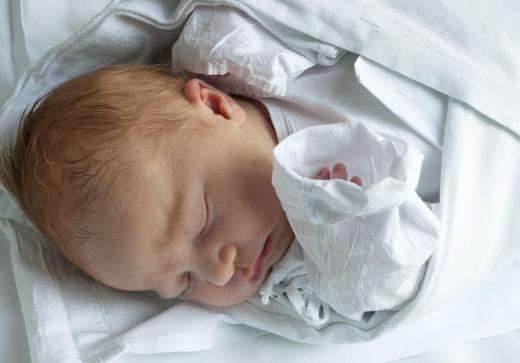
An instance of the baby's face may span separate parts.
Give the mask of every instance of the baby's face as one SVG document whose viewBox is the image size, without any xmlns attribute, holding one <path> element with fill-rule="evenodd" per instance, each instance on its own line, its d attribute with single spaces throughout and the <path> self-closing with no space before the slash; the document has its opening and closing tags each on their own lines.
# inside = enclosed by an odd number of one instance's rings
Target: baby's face
<svg viewBox="0 0 520 363">
<path fill-rule="evenodd" d="M 162 297 L 171 298 L 181 295 L 187 299 L 214 305 L 231 305 L 244 300 L 257 291 L 273 264 L 283 256 L 294 236 L 271 183 L 272 163 L 271 155 L 275 143 L 272 132 L 268 132 L 266 116 L 255 106 L 248 102 L 239 101 L 226 110 L 234 110 L 233 116 L 225 117 L 216 112 L 205 110 L 203 104 L 197 106 L 213 128 L 211 134 L 191 133 L 183 138 L 173 137 L 159 157 L 146 158 L 141 154 L 127 154 L 122 161 L 130 166 L 130 170 L 115 181 L 111 190 L 113 197 L 101 213 L 89 218 L 89 228 L 102 228 L 102 240 L 93 239 L 84 246 L 85 263 L 81 267 L 95 278 L 110 286 L 125 290 L 156 290 Z"/>
</svg>

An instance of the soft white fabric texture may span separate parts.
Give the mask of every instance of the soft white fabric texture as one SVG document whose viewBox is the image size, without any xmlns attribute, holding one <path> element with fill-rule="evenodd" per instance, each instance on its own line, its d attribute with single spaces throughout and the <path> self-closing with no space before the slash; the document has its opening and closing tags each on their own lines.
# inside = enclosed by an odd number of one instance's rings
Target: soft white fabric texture
<svg viewBox="0 0 520 363">
<path fill-rule="evenodd" d="M 397 309 L 416 294 L 423 277 L 426 262 L 433 252 L 438 238 L 439 224 L 437 219 L 415 192 L 423 156 L 406 142 L 391 136 L 384 137 L 371 131 L 360 123 L 346 122 L 337 124 L 311 127 L 289 136 L 275 148 L 273 162 L 273 184 L 295 233 L 296 238 L 303 248 L 311 291 L 342 315 L 352 320 L 362 320 L 364 313 Z M 311 179 L 324 164 L 330 167 L 336 162 L 342 162 L 348 166 L 349 173 L 360 176 L 364 183 L 363 187 L 340 179 L 324 181 Z"/>
<path fill-rule="evenodd" d="M 0 4 L 0 45 L 2 49 L 0 55 L 0 106 L 10 96 L 16 84 L 18 78 L 26 67 L 37 61 L 46 51 L 63 42 L 75 31 L 110 2 L 110 0 L 91 0 L 87 2 L 80 0 L 46 0 L 45 2 L 29 0 L 2 0 Z"/>
<path fill-rule="evenodd" d="M 437 251 L 429 265 L 423 285 L 414 301 L 373 329 L 365 330 L 343 324 L 331 324 L 320 332 L 284 315 L 272 314 L 251 304 L 242 304 L 230 309 L 216 309 L 242 322 L 298 341 L 332 343 L 371 339 L 385 331 L 389 333 L 368 343 L 322 348 L 302 346 L 295 347 L 291 356 L 301 361 L 323 357 L 326 351 L 338 358 L 348 357 L 352 360 L 384 361 L 433 349 L 443 344 L 454 344 L 507 331 L 520 326 L 518 283 L 512 277 L 511 284 L 489 284 L 470 289 L 489 280 L 520 256 L 519 245 L 520 228 L 514 217 L 520 214 L 517 187 L 520 176 L 514 165 L 520 165 L 520 149 L 517 132 L 518 96 L 514 88 L 519 79 L 518 23 L 511 18 L 518 10 L 518 3 L 502 1 L 475 4 L 469 10 L 463 1 L 435 1 L 428 3 L 401 1 L 388 3 L 352 1 L 347 3 L 336 1 L 313 5 L 291 0 L 258 2 L 222 0 L 217 3 L 236 6 L 257 20 L 285 42 L 308 49 L 308 60 L 320 45 L 329 44 L 361 54 L 379 64 L 379 74 L 389 72 L 382 65 L 452 97 L 446 105 L 446 126 L 443 143 L 441 234 Z M 2 205 L 2 228 L 11 243 L 14 271 L 23 309 L 33 361 L 78 362 L 87 359 L 98 361 L 113 358 L 114 345 L 120 354 L 144 347 L 142 340 L 157 342 L 170 322 L 153 320 L 154 329 L 146 323 L 135 346 L 116 338 L 168 308 L 147 294 L 126 294 L 88 283 L 63 269 L 63 264 L 32 232 L 12 222 L 20 212 L 6 201 Z M 158 50 L 172 42 L 194 5 L 214 2 L 188 1 L 183 2 L 134 0 L 115 2 L 70 39 L 49 53 L 23 75 L 13 95 L 1 110 L 1 134 L 16 124 L 24 107 L 54 85 L 71 77 L 110 63 L 151 61 Z M 373 94 L 382 99 L 396 87 L 405 95 L 412 95 L 415 88 L 404 81 L 399 86 L 390 79 L 403 78 L 396 74 L 378 84 L 376 75 L 369 84 Z M 213 344 L 243 338 L 248 334 L 223 335 L 218 332 L 235 330 L 224 323 L 218 325 Z M 248 355 L 250 362 L 273 361 L 278 356 L 260 357 Z M 501 185 L 490 192 L 489 175 L 501 181 Z M 193 334 L 185 346 L 196 349 L 198 340 Z M 208 334 L 197 348 L 206 350 Z M 459 300 L 443 308 L 438 307 L 458 296 Z M 178 339 L 173 336 L 170 344 L 178 348 Z M 159 346 L 151 343 L 148 354 Z M 482 319 L 483 308 L 490 319 Z M 112 349 L 101 349 L 107 343 Z M 262 333 L 250 331 L 249 336 Z"/>
<path fill-rule="evenodd" d="M 172 48 L 172 69 L 177 72 L 186 71 L 207 75 L 222 75 L 219 84 L 221 89 L 227 92 L 232 90 L 240 94 L 247 94 L 258 97 L 265 96 L 285 96 L 287 83 L 315 64 L 283 44 L 256 21 L 237 9 L 227 7 L 199 7 L 193 11 L 184 27 L 180 36 Z"/>
<path fill-rule="evenodd" d="M 367 60 L 354 54 L 350 53 L 343 56 L 336 67 L 326 67 L 316 66 L 305 72 L 291 83 L 285 96 L 274 98 L 265 98 L 261 100 L 269 111 L 280 142 L 289 135 L 308 127 L 329 123 L 360 122 L 380 134 L 390 134 L 406 141 L 424 155 L 423 165 L 416 190 L 421 198 L 430 202 L 437 202 L 439 197 L 442 139 L 437 136 L 444 132 L 445 117 L 448 100 L 446 96 L 412 81 L 386 71 L 381 71 L 374 77 L 374 67 L 370 67 Z M 382 103 L 369 92 L 388 94 L 392 91 L 401 97 Z M 389 103 L 390 110 L 399 107 L 399 118 L 384 105 Z M 419 112 L 423 116 L 420 124 L 416 116 Z M 368 83 L 375 78 L 377 84 Z M 329 140 L 323 140 L 324 145 L 328 145 Z"/>
</svg>

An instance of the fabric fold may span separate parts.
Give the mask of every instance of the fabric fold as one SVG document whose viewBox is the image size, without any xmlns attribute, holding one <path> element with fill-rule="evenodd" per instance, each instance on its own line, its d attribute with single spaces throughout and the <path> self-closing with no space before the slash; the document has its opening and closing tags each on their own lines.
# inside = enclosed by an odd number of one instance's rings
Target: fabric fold
<svg viewBox="0 0 520 363">
<path fill-rule="evenodd" d="M 274 150 L 272 182 L 295 234 L 297 242 L 302 246 L 310 288 L 320 298 L 342 315 L 351 320 L 360 320 L 364 314 L 388 310 L 396 310 L 416 294 L 421 283 L 428 259 L 434 252 L 439 235 L 439 223 L 436 217 L 420 199 L 414 191 L 421 168 L 422 154 L 403 141 L 395 138 L 386 138 L 367 129 L 363 124 L 352 122 L 310 127 L 285 138 Z M 343 162 L 347 167 L 349 175 L 360 175 L 365 184 L 361 187 L 347 180 L 316 180 L 311 178 L 323 164 L 332 166 L 335 162 Z M 366 163 L 350 163 L 348 158 L 352 156 L 366 155 Z M 301 313 L 303 308 L 302 301 L 292 305 Z M 370 175 L 378 177 L 363 179 Z M 327 143 L 325 148 L 318 146 Z M 296 297 L 293 290 L 291 296 Z"/>
</svg>

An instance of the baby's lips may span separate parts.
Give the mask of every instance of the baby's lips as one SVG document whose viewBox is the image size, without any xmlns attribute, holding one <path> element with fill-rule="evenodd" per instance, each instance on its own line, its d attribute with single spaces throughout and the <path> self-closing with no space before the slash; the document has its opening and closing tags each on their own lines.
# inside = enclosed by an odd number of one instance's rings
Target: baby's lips
<svg viewBox="0 0 520 363">
<path fill-rule="evenodd" d="M 255 282 L 255 278 L 258 273 L 257 268 L 258 270 L 258 263 L 261 262 L 257 260 L 256 262 L 245 267 L 240 267 L 241 272 L 245 279 L 252 282 Z"/>
<path fill-rule="evenodd" d="M 249 280 L 253 282 L 257 282 L 262 275 L 263 270 L 264 272 L 264 267 L 272 251 L 273 247 L 270 237 L 268 237 L 264 243 L 263 248 L 260 254 L 255 262 L 251 265 L 251 269 L 249 270 L 247 275 Z"/>
</svg>

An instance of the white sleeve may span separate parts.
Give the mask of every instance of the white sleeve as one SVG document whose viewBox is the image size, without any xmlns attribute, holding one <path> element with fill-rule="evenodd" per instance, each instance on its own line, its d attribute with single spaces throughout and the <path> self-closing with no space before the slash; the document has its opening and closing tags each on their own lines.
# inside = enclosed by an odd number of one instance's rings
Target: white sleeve
<svg viewBox="0 0 520 363">
<path fill-rule="evenodd" d="M 273 183 L 296 236 L 302 246 L 311 286 L 317 295 L 339 313 L 353 320 L 360 319 L 365 312 L 388 310 L 398 310 L 407 301 L 415 296 L 421 284 L 428 261 L 436 246 L 439 228 L 438 219 L 416 194 L 415 190 L 420 172 L 422 155 L 402 140 L 374 133 L 360 123 L 342 123 L 308 128 L 288 137 L 274 149 Z M 346 164 L 350 175 L 360 175 L 364 183 L 363 188 L 344 180 L 316 180 L 311 178 L 322 166 L 331 165 L 338 161 Z"/>
</svg>

